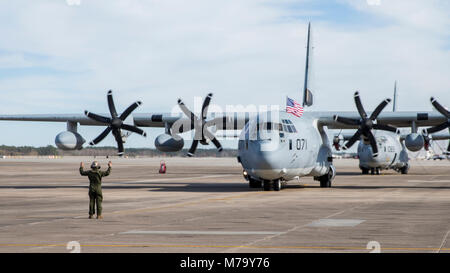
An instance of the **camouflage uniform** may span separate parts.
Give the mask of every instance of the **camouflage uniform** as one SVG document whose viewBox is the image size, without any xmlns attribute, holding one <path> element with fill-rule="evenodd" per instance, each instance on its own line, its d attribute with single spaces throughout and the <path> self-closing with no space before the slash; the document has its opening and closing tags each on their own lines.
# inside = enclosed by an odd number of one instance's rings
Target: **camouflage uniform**
<svg viewBox="0 0 450 273">
<path fill-rule="evenodd" d="M 111 167 L 110 167 L 105 171 L 101 171 L 98 169 L 94 169 L 86 171 L 83 170 L 83 167 L 80 167 L 79 171 L 82 176 L 88 176 L 90 182 L 89 189 L 89 196 L 90 200 L 89 207 L 89 215 L 91 216 L 95 214 L 95 204 L 97 208 L 97 216 L 102 216 L 102 200 L 103 200 L 101 184 L 102 177 L 110 175 Z"/>
</svg>

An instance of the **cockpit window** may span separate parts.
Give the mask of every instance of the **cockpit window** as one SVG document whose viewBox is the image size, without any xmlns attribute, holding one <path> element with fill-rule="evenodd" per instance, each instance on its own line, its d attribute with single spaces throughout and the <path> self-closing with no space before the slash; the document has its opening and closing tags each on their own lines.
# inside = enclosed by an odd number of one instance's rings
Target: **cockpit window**
<svg viewBox="0 0 450 273">
<path fill-rule="evenodd" d="M 285 132 L 293 133 L 297 133 L 297 131 L 294 125 L 291 120 L 287 119 L 283 119 L 282 121 L 283 125 L 282 125 L 283 127 Z"/>
</svg>

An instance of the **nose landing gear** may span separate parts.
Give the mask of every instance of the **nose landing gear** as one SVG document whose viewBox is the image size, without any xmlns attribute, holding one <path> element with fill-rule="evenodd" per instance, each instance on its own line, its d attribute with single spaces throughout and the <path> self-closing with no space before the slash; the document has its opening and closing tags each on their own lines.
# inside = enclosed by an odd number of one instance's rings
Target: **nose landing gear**
<svg viewBox="0 0 450 273">
<path fill-rule="evenodd" d="M 282 184 L 280 179 L 275 179 L 277 180 L 264 180 L 263 183 L 263 187 L 264 191 L 269 191 L 273 190 L 276 191 L 280 191 L 282 187 Z"/>
<path fill-rule="evenodd" d="M 379 175 L 380 173 L 380 168 L 376 167 L 378 168 L 371 168 L 371 175 L 375 175 L 373 174 Z"/>
<path fill-rule="evenodd" d="M 249 177 L 248 179 L 249 183 L 249 187 L 252 188 L 261 188 L 262 186 L 262 182 L 258 180 L 252 179 L 254 178 Z"/>
</svg>

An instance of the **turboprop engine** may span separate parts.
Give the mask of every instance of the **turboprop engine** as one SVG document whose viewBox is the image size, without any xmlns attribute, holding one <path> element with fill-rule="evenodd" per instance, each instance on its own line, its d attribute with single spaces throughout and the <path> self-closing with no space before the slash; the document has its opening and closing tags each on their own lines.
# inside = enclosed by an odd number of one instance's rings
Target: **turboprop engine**
<svg viewBox="0 0 450 273">
<path fill-rule="evenodd" d="M 425 141 L 422 135 L 417 133 L 411 133 L 407 135 L 404 142 L 407 149 L 413 152 L 416 152 L 422 149 L 423 146 L 424 148 L 425 142 Z"/>
<path fill-rule="evenodd" d="M 156 148 L 160 151 L 165 152 L 176 152 L 181 150 L 184 146 L 184 141 L 182 137 L 174 137 L 168 134 L 161 134 L 156 138 L 154 143 Z"/>
<path fill-rule="evenodd" d="M 58 148 L 62 150 L 81 150 L 83 147 L 84 142 L 85 144 L 85 139 L 79 134 L 75 132 L 66 131 L 59 133 L 55 138 L 55 143 Z"/>
</svg>

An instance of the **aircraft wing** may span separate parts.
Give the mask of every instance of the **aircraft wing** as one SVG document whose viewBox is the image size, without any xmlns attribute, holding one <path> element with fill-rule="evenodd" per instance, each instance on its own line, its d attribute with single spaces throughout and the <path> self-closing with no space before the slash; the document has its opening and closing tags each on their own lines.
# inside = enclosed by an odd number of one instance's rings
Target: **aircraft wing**
<svg viewBox="0 0 450 273">
<path fill-rule="evenodd" d="M 396 127 L 411 127 L 414 122 L 416 127 L 422 127 L 435 126 L 444 123 L 448 119 L 438 112 L 435 111 L 423 112 L 403 111 L 405 112 L 387 112 L 379 114 L 377 121 L 378 124 L 389 125 Z M 339 122 L 335 119 L 335 116 L 343 117 L 353 119 L 360 119 L 360 116 L 358 112 L 354 111 L 355 112 L 311 112 L 310 114 L 314 116 L 318 121 L 318 125 L 326 126 L 330 129 L 358 129 L 360 125 L 350 125 Z M 368 116 L 370 116 L 372 112 L 367 112 Z"/>
<path fill-rule="evenodd" d="M 70 122 L 77 123 L 81 125 L 94 126 L 105 125 L 92 119 L 83 114 L 29 114 L 27 115 L 0 115 L 0 120 L 11 121 L 23 121 L 46 122 Z M 143 113 L 141 114 L 133 114 L 131 117 L 135 125 L 141 127 L 165 127 L 165 123 L 172 124 L 177 120 L 183 118 L 180 116 L 173 116 L 167 113 Z M 111 114 L 100 114 L 104 116 L 108 116 Z"/>
<path fill-rule="evenodd" d="M 377 124 L 391 125 L 397 127 L 411 127 L 413 122 L 418 127 L 436 126 L 448 120 L 438 112 L 431 111 L 427 112 L 410 112 L 397 112 L 381 113 L 377 119 Z M 83 114 L 30 114 L 26 115 L 0 115 L 0 120 L 11 121 L 57 122 L 73 122 L 81 125 L 94 126 L 104 125 L 103 124 L 93 120 Z M 357 111 L 341 112 L 309 112 L 305 111 L 305 116 L 310 116 L 318 121 L 318 125 L 326 126 L 330 129 L 357 129 L 359 125 L 349 125 L 341 123 L 335 120 L 334 116 L 337 115 L 343 117 L 354 119 L 360 119 L 359 115 Z M 141 127 L 165 127 L 166 123 L 171 125 L 180 119 L 185 120 L 189 120 L 181 115 L 175 116 L 169 113 L 136 113 L 131 116 L 135 125 Z M 219 129 L 228 130 L 241 130 L 249 118 L 248 113 L 226 113 L 225 115 L 213 117 L 212 123 L 227 125 Z M 109 116 L 109 114 L 101 114 L 105 116 Z M 372 114 L 368 111 L 368 115 Z"/>
<path fill-rule="evenodd" d="M 449 140 L 450 138 L 450 134 L 431 134 L 430 137 L 433 140 Z M 339 141 L 340 140 L 346 141 L 352 138 L 353 134 L 341 133 L 339 134 L 335 134 L 336 137 L 339 137 Z M 404 141 L 403 140 L 407 137 L 407 135 L 403 134 L 400 136 L 400 140 Z"/>
<path fill-rule="evenodd" d="M 431 137 L 432 140 L 449 140 L 450 138 L 450 134 L 432 134 Z"/>
</svg>

